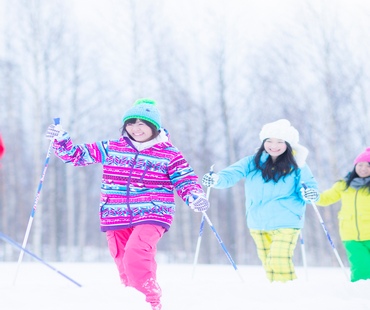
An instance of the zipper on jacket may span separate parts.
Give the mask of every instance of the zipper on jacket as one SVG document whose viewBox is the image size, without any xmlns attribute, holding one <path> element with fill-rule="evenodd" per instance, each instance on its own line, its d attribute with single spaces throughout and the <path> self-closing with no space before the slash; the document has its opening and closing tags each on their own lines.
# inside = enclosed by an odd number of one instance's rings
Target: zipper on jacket
<svg viewBox="0 0 370 310">
<path fill-rule="evenodd" d="M 360 231 L 358 225 L 358 221 L 357 206 L 357 202 L 358 190 L 356 190 L 354 205 L 355 221 L 355 223 L 357 231 L 357 239 L 359 242 L 360 238 Z"/>
<path fill-rule="evenodd" d="M 132 170 L 133 171 L 136 164 L 137 156 L 138 158 L 139 153 L 137 152 L 133 160 L 130 171 L 127 184 L 127 207 L 130 213 L 130 226 L 132 223 L 132 217 L 133 219 L 132 211 L 130 207 L 130 186 L 132 174 Z"/>
<path fill-rule="evenodd" d="M 133 213 L 130 207 L 129 196 L 130 198 L 130 185 L 131 181 L 132 173 L 137 162 L 137 159 L 140 153 L 140 151 L 138 151 L 131 141 L 131 140 L 126 137 L 124 139 L 136 152 L 130 171 L 127 184 L 127 207 L 130 213 L 130 225 L 132 225 Z M 146 167 L 140 179 L 140 183 L 142 181 L 149 167 Z"/>
</svg>

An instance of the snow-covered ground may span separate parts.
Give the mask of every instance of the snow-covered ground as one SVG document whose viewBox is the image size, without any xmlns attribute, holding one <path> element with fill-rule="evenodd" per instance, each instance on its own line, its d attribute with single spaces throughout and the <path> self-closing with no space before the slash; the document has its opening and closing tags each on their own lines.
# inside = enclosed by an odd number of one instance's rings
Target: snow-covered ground
<svg viewBox="0 0 370 310">
<path fill-rule="evenodd" d="M 306 273 L 303 267 L 296 267 L 299 279 L 288 283 L 268 283 L 261 266 L 238 266 L 238 272 L 230 265 L 197 265 L 193 271 L 193 265 L 158 264 L 158 278 L 163 291 L 163 310 L 246 310 L 267 310 L 274 309 L 295 310 L 299 309 L 332 310 L 370 310 L 370 280 L 353 283 L 348 281 L 344 272 L 339 268 L 308 268 Z M 150 306 L 144 301 L 144 296 L 133 289 L 124 287 L 120 284 L 114 263 L 49 263 L 55 270 L 36 262 L 22 262 L 15 282 L 17 263 L 0 263 L 0 308 L 4 310 L 75 310 L 106 309 L 129 310 L 150 310 Z M 83 286 L 78 286 L 63 276 L 59 271 Z"/>
</svg>

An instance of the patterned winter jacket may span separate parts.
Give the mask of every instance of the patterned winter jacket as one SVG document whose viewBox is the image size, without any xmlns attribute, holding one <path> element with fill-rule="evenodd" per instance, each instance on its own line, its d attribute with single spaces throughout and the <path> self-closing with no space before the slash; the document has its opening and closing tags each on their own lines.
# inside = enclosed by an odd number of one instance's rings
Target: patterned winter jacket
<svg viewBox="0 0 370 310">
<path fill-rule="evenodd" d="M 362 188 L 357 190 L 352 187 L 346 189 L 346 184 L 344 180 L 337 182 L 329 189 L 321 193 L 319 201 L 316 204 L 320 206 L 328 206 L 341 200 L 341 208 L 338 214 L 339 226 L 339 230 L 342 241 L 356 240 L 359 241 L 370 240 L 370 195 L 367 189 Z"/>
<path fill-rule="evenodd" d="M 193 193 L 204 194 L 197 177 L 179 150 L 169 142 L 165 131 L 162 130 L 157 143 L 152 141 L 145 145 L 135 142 L 126 137 L 115 140 L 104 141 L 87 144 L 73 145 L 72 141 L 67 133 L 53 143 L 53 147 L 56 155 L 66 163 L 71 163 L 75 166 L 84 166 L 99 163 L 103 165 L 103 172 L 101 186 L 100 213 L 100 222 L 102 231 L 123 229 L 141 224 L 154 224 L 162 226 L 167 230 L 170 228 L 175 211 L 175 204 L 174 189 L 186 204 Z"/>
</svg>

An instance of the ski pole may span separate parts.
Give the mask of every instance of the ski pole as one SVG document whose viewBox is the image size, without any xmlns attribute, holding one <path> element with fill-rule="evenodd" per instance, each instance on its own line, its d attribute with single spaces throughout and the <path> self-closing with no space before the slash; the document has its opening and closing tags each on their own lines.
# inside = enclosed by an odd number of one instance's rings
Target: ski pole
<svg viewBox="0 0 370 310">
<path fill-rule="evenodd" d="M 306 253 L 305 248 L 303 234 L 301 229 L 300 234 L 300 241 L 302 256 L 303 264 L 305 272 L 305 275 L 306 281 L 308 280 L 307 265 L 306 257 Z"/>
<path fill-rule="evenodd" d="M 17 248 L 24 252 L 28 254 L 40 262 L 59 274 L 75 284 L 76 285 L 80 287 L 82 287 L 82 285 L 77 282 L 66 275 L 37 256 L 33 253 L 28 250 L 17 243 L 12 239 L 8 236 L 1 232 L 0 233 L 0 238 Z"/>
<path fill-rule="evenodd" d="M 342 261 L 334 244 L 325 225 L 323 220 L 320 214 L 314 201 L 310 200 L 310 204 L 311 204 L 316 214 L 325 233 L 329 242 L 338 261 L 340 266 L 344 273 L 347 279 L 349 280 L 349 278 Z M 304 184 L 306 183 L 302 183 L 303 188 L 307 190 L 307 186 Z"/>
<path fill-rule="evenodd" d="M 22 245 L 22 249 L 19 256 L 18 261 L 16 272 L 13 283 L 15 286 L 17 276 L 19 271 L 19 268 L 23 258 L 24 253 L 23 248 L 26 248 L 30 231 L 31 229 L 37 206 L 39 198 L 45 176 L 47 170 L 50 157 L 53 143 L 53 141 L 50 141 L 45 161 L 43 169 L 39 183 L 34 200 L 33 208 L 32 208 L 29 219 L 27 227 Z M 60 123 L 60 118 L 54 118 L 54 124 L 57 125 Z"/>
<path fill-rule="evenodd" d="M 202 237 L 202 235 L 204 227 L 205 219 L 203 214 L 202 213 L 202 218 L 201 220 L 199 233 L 197 243 L 195 255 L 194 259 L 193 266 L 192 278 L 194 278 L 196 264 L 197 264 L 200 248 Z"/>
<path fill-rule="evenodd" d="M 192 278 L 194 278 L 195 268 L 198 260 L 200 248 L 204 226 L 205 220 L 204 214 L 202 214 L 202 218 L 201 220 L 199 233 L 197 243 L 195 255 L 193 265 L 193 269 Z M 206 197 L 209 202 L 209 199 L 211 187 L 209 187 L 207 188 Z M 213 172 L 214 165 L 213 164 L 210 168 L 210 169 L 209 173 L 212 174 Z"/>
<path fill-rule="evenodd" d="M 203 215 L 210 226 L 215 235 L 219 242 L 227 257 L 235 270 L 240 278 L 243 283 L 244 281 L 236 265 L 227 249 L 216 230 L 206 213 L 207 212 L 203 211 Z"/>
</svg>

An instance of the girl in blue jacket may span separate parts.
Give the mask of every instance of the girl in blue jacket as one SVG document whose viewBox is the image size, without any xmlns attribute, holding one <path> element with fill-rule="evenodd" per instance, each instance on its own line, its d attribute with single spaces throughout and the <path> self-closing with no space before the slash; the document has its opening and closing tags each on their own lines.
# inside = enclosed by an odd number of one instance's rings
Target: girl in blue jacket
<svg viewBox="0 0 370 310">
<path fill-rule="evenodd" d="M 230 188 L 243 178 L 245 186 L 247 224 L 256 245 L 258 255 L 266 272 L 267 278 L 271 281 L 279 281 L 284 282 L 297 279 L 292 259 L 294 251 L 300 231 L 303 227 L 306 203 L 309 199 L 314 201 L 318 199 L 317 183 L 305 161 L 309 151 L 299 144 L 299 132 L 285 119 L 264 125 L 259 135 L 262 143 L 256 154 L 241 159 L 218 173 L 207 173 L 202 180 L 203 184 L 208 187 L 220 188 Z M 302 193 L 302 181 L 309 187 Z"/>
</svg>

